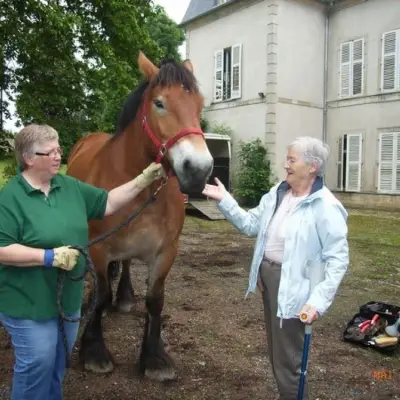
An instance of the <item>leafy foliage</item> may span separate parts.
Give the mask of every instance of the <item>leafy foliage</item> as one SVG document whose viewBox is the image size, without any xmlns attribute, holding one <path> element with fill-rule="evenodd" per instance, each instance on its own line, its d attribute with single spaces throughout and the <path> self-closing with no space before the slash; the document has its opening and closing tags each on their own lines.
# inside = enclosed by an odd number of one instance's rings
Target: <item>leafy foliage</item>
<svg viewBox="0 0 400 400">
<path fill-rule="evenodd" d="M 222 123 L 214 122 L 211 124 L 210 131 L 213 133 L 222 134 L 230 136 L 232 136 L 232 130 L 226 123 Z"/>
<path fill-rule="evenodd" d="M 185 33 L 165 13 L 163 9 L 148 0 L 23 0 L 8 0 L 0 3 L 0 63 L 0 86 L 11 100 L 15 101 L 17 113 L 23 124 L 34 122 L 44 122 L 53 126 L 60 133 L 60 141 L 65 150 L 65 158 L 76 140 L 89 131 L 99 131 L 114 132 L 118 112 L 125 98 L 142 77 L 137 65 L 137 57 L 140 49 L 156 64 L 163 58 L 179 58 L 178 48 L 183 42 Z M 10 119 L 7 103 L 3 100 L 0 104 L 0 116 Z"/>
<path fill-rule="evenodd" d="M 262 196 L 269 191 L 272 186 L 270 181 L 271 173 L 270 162 L 266 158 L 267 150 L 263 145 L 260 139 L 258 138 L 254 140 L 246 142 L 240 142 L 238 155 L 239 163 L 237 178 L 237 187 L 235 191 L 235 195 L 238 196 L 242 204 L 252 207 L 257 205 L 261 199 Z"/>
<path fill-rule="evenodd" d="M 178 60 L 182 61 L 178 48 L 181 46 L 185 39 L 184 31 L 173 21 L 168 16 L 160 5 L 155 5 L 153 13 L 148 17 L 147 22 L 150 36 L 159 47 L 164 58 Z"/>
<path fill-rule="evenodd" d="M 10 179 L 16 175 L 18 165 L 15 157 L 14 157 L 6 164 L 3 170 L 3 173 L 4 183 L 7 183 Z"/>
<path fill-rule="evenodd" d="M 0 130 L 0 158 L 4 158 L 9 156 L 12 153 L 13 149 L 10 140 L 13 136 L 12 133 L 5 130 L 3 131 Z"/>
<path fill-rule="evenodd" d="M 203 132 L 208 132 L 209 128 L 210 125 L 208 120 L 203 116 L 205 115 L 202 115 L 200 119 L 200 126 Z"/>
</svg>

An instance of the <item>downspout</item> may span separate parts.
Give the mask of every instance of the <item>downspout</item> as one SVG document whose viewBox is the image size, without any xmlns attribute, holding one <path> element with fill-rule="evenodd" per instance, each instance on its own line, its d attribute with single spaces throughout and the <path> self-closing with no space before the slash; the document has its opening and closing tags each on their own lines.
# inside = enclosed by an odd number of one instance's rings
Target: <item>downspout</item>
<svg viewBox="0 0 400 400">
<path fill-rule="evenodd" d="M 330 0 L 327 9 L 325 19 L 325 33 L 324 42 L 325 40 L 324 47 L 324 82 L 323 105 L 323 127 L 322 138 L 324 143 L 328 142 L 327 141 L 327 101 L 328 79 L 328 50 L 329 28 L 329 22 L 330 14 L 335 0 Z"/>
</svg>

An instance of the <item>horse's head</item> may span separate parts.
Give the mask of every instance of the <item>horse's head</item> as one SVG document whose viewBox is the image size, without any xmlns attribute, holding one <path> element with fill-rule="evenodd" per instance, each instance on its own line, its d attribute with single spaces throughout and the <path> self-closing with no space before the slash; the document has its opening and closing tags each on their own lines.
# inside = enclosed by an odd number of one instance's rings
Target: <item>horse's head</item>
<svg viewBox="0 0 400 400">
<path fill-rule="evenodd" d="M 181 66 L 172 61 L 165 62 L 158 68 L 141 52 L 138 60 L 140 69 L 146 77 L 149 83 L 144 95 L 144 103 L 142 111 L 142 121 L 143 127 L 153 143 L 158 152 L 158 160 L 163 161 L 166 157 L 179 181 L 182 190 L 186 192 L 201 191 L 204 187 L 213 169 L 213 160 L 200 127 L 200 117 L 203 106 L 203 97 L 199 92 L 196 80 L 193 74 L 193 66 L 188 59 Z"/>
</svg>

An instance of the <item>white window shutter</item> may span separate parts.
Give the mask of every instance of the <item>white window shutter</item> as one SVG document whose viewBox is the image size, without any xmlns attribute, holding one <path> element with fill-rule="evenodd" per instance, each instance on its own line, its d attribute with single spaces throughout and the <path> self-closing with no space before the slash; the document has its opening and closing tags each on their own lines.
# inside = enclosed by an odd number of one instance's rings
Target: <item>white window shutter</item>
<svg viewBox="0 0 400 400">
<path fill-rule="evenodd" d="M 338 190 L 343 190 L 343 136 L 340 136 L 338 140 L 338 159 L 337 168 L 338 166 L 337 173 L 337 186 Z"/>
<path fill-rule="evenodd" d="M 399 86 L 400 63 L 399 61 L 400 57 L 399 52 L 400 31 L 392 31 L 390 32 L 384 33 L 382 41 L 382 56 L 381 89 L 384 90 L 392 90 Z"/>
<path fill-rule="evenodd" d="M 237 44 L 232 46 L 231 53 L 231 98 L 236 99 L 241 97 L 241 67 L 242 61 L 241 63 L 242 57 L 242 44 Z"/>
<path fill-rule="evenodd" d="M 378 187 L 380 192 L 390 193 L 392 191 L 394 176 L 393 162 L 394 156 L 394 149 L 395 135 L 392 133 L 383 133 L 380 135 L 379 158 L 379 164 Z"/>
<path fill-rule="evenodd" d="M 340 89 L 339 94 L 340 92 L 340 97 L 346 97 L 350 95 L 350 87 L 351 61 L 350 42 L 346 42 L 341 44 L 340 49 Z"/>
<path fill-rule="evenodd" d="M 214 100 L 215 102 L 222 101 L 223 99 L 223 50 L 216 50 L 214 56 Z"/>
<path fill-rule="evenodd" d="M 350 94 L 355 95 L 359 95 L 363 93 L 364 73 L 364 38 L 356 40 L 352 43 L 352 58 L 353 62 L 352 69 L 352 74 Z"/>
<path fill-rule="evenodd" d="M 395 161 L 396 169 L 395 188 L 394 188 L 396 193 L 400 193 L 400 131 L 399 133 L 395 133 L 396 143 L 396 152 L 395 157 L 396 155 Z"/>
<path fill-rule="evenodd" d="M 356 134 L 347 134 L 347 153 L 346 176 L 346 191 L 360 191 L 361 187 L 362 153 L 362 136 L 361 132 Z"/>
</svg>

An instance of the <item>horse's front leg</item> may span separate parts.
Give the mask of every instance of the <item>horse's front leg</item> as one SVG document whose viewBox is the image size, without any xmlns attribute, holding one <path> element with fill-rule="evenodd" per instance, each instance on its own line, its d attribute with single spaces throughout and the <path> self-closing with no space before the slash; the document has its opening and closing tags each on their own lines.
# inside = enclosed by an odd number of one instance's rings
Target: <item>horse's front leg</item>
<svg viewBox="0 0 400 400">
<path fill-rule="evenodd" d="M 106 373 L 112 371 L 114 367 L 112 357 L 105 345 L 103 333 L 102 318 L 104 311 L 112 301 L 112 294 L 110 284 L 108 277 L 108 265 L 105 261 L 104 254 L 101 247 L 99 246 L 91 250 L 91 256 L 96 269 L 98 288 L 98 294 L 97 305 L 93 314 L 86 326 L 81 339 L 80 353 L 79 351 L 80 361 L 83 363 L 86 370 L 98 373 Z"/>
<path fill-rule="evenodd" d="M 139 364 L 141 373 L 150 379 L 158 381 L 163 381 L 174 380 L 176 377 L 176 371 L 174 363 L 172 359 L 167 353 L 164 348 L 164 344 L 161 337 L 161 315 L 164 303 L 164 282 L 174 262 L 178 250 L 173 245 L 167 252 L 160 254 L 152 265 L 149 265 L 149 274 L 146 298 L 146 305 L 147 311 L 143 338 Z"/>
</svg>

